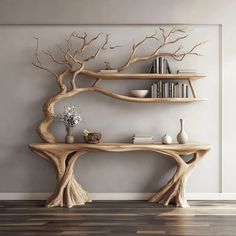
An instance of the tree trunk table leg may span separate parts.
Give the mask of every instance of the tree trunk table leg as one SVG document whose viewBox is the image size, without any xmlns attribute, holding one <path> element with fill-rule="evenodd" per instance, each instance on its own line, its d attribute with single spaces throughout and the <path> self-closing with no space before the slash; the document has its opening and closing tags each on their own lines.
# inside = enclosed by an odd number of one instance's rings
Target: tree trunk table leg
<svg viewBox="0 0 236 236">
<path fill-rule="evenodd" d="M 192 159 L 186 163 L 184 161 L 178 154 L 171 153 L 173 154 L 171 156 L 169 152 L 168 154 L 170 156 L 177 162 L 177 170 L 175 174 L 174 175 L 163 188 L 150 199 L 150 202 L 154 202 L 162 204 L 166 206 L 172 201 L 175 202 L 176 206 L 184 208 L 189 207 L 189 205 L 185 197 L 185 188 L 187 180 L 187 179 L 195 167 L 198 162 L 199 162 L 206 152 L 201 151 L 203 152 L 194 153 Z"/>
<path fill-rule="evenodd" d="M 46 205 L 48 207 L 64 206 L 70 208 L 76 205 L 83 205 L 87 202 L 91 201 L 89 197 L 88 192 L 84 190 L 80 184 L 76 181 L 74 174 L 74 165 L 79 156 L 87 152 L 76 152 L 70 157 L 66 157 L 65 160 L 65 164 L 64 173 L 59 174 L 58 176 L 58 180 L 59 180 L 57 188 L 54 194 L 47 200 Z M 58 167 L 56 168 L 60 169 L 62 168 Z"/>
</svg>

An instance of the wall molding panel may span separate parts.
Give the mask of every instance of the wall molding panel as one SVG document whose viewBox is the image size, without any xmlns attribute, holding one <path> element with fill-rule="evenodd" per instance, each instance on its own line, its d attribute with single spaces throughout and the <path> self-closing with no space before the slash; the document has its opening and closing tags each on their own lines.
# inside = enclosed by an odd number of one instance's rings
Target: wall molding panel
<svg viewBox="0 0 236 236">
<path fill-rule="evenodd" d="M 213 193 L 188 193 L 187 195 L 189 200 L 236 200 L 236 185 L 234 185 L 232 180 L 236 178 L 235 165 L 236 167 L 236 160 L 233 155 L 235 143 L 236 117 L 235 109 L 233 109 L 232 103 L 235 99 L 234 97 L 236 85 L 236 80 L 232 77 L 235 73 L 236 29 L 235 25 L 236 17 L 235 13 L 236 1 L 232 0 L 214 0 L 214 11 L 212 11 L 212 2 L 203 0 L 145 0 L 121 0 L 117 1 L 101 0 L 70 0 L 66 1 L 60 0 L 43 0 L 36 2 L 29 0 L 0 0 L 0 28 L 4 29 L 14 27 L 50 27 L 94 25 L 102 26 L 103 25 L 168 25 L 200 25 L 205 26 L 218 25 L 220 34 L 219 39 L 219 95 L 219 114 L 216 115 L 219 120 L 219 166 L 215 167 L 209 168 L 209 175 L 205 176 L 211 182 L 212 172 L 217 169 L 219 173 L 217 181 L 220 190 Z M 18 175 L 26 179 L 25 189 L 20 189 L 16 187 L 9 188 L 1 189 L 4 185 L 0 182 L 0 200 L 20 200 L 47 199 L 50 193 L 44 193 L 39 191 L 50 191 L 51 188 L 32 189 L 40 192 L 22 193 L 8 193 L 8 191 L 30 191 L 27 174 L 30 175 L 34 174 L 30 167 L 28 169 L 29 174 L 24 173 L 16 164 L 13 174 L 16 180 Z M 92 199 L 97 200 L 144 200 L 150 197 L 153 193 L 92 193 Z M 10 164 L 14 155 L 7 154 L 6 149 L 10 148 L 1 141 L 0 146 L 2 150 L 2 163 L 0 163 L 0 171 L 5 173 L 7 168 Z M 23 158 L 21 161 L 27 161 L 27 146 L 28 140 L 24 140 L 25 147 L 19 146 L 16 150 L 20 151 Z M 27 132 L 32 138 L 32 142 L 39 139 L 34 133 L 33 124 L 28 124 Z M 11 140 L 22 134 L 15 131 L 14 135 L 9 132 L 4 138 Z M 19 74 L 13 68 L 5 85 L 9 86 L 9 80 Z M 37 162 L 42 160 L 30 160 L 33 169 L 37 167 Z M 26 68 L 24 69 L 24 78 L 30 78 Z M 41 117 L 40 108 L 37 107 L 37 116 Z M 42 94 L 36 93 L 40 102 L 42 98 Z M 23 66 L 28 67 L 29 61 L 24 61 Z M 15 37 L 14 33 L 9 33 L 8 38 Z M 7 91 L 7 87 L 2 86 L 3 92 Z M 49 168 L 45 163 L 47 174 L 49 173 Z M 26 81 L 22 82 L 28 85 L 30 90 L 32 89 Z M 199 190 L 206 192 L 207 188 Z M 153 191 L 153 189 L 146 189 L 146 191 Z M 24 104 L 30 101 L 25 99 Z M 32 154 L 32 159 L 37 157 Z M 51 14 L 52 11 L 59 14 Z M 196 191 L 190 188 L 189 191 Z M 23 50 L 20 55 L 24 55 Z M 43 181 L 40 179 L 42 185 L 43 187 Z M 1 68 L 4 69 L 4 63 Z M 1 178 L 5 181 L 7 178 Z M 20 46 L 24 47 L 24 43 Z M 37 79 L 34 78 L 37 84 Z M 182 14 L 186 12 L 189 14 Z M 41 75 L 39 71 L 37 73 Z"/>
</svg>

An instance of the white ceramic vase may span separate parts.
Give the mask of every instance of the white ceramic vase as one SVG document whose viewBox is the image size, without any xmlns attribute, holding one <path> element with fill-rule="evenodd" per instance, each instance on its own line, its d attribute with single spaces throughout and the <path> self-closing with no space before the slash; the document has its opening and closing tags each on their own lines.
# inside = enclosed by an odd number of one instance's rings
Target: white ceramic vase
<svg viewBox="0 0 236 236">
<path fill-rule="evenodd" d="M 172 137 L 166 134 L 161 138 L 162 145 L 163 144 L 171 144 L 172 142 Z"/>
<path fill-rule="evenodd" d="M 184 128 L 184 120 L 182 119 L 180 119 L 181 129 L 177 136 L 177 140 L 179 144 L 183 144 L 187 143 L 188 139 L 188 136 Z"/>
</svg>

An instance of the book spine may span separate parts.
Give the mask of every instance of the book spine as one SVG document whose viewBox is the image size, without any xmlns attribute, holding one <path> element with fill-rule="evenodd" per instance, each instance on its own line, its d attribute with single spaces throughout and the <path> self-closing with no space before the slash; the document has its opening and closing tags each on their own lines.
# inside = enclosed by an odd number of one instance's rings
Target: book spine
<svg viewBox="0 0 236 236">
<path fill-rule="evenodd" d="M 185 91 L 186 89 L 185 93 L 187 99 L 189 95 L 188 89 L 188 85 L 186 85 L 186 88 Z"/>
<path fill-rule="evenodd" d="M 171 74 L 172 73 L 168 62 L 166 59 L 166 72 L 167 74 Z"/>
<path fill-rule="evenodd" d="M 165 98 L 166 97 L 166 93 L 164 92 L 166 92 L 165 89 L 166 82 L 163 81 L 162 84 L 162 98 Z"/>
<path fill-rule="evenodd" d="M 157 98 L 157 83 L 154 83 L 154 98 Z"/>
<path fill-rule="evenodd" d="M 154 83 L 152 83 L 151 88 L 151 98 L 154 98 Z"/>
<path fill-rule="evenodd" d="M 158 73 L 158 58 L 155 58 L 154 63 L 155 61 L 154 65 L 155 63 L 155 68 L 154 73 Z"/>
<path fill-rule="evenodd" d="M 174 98 L 176 96 L 175 91 L 175 85 L 172 81 L 171 90 L 172 88 L 172 98 Z"/>
<path fill-rule="evenodd" d="M 163 74 L 167 74 L 167 61 L 164 57 L 163 60 Z"/>
<path fill-rule="evenodd" d="M 164 73 L 163 69 L 164 71 L 163 64 L 163 57 L 159 57 L 158 60 L 159 58 L 158 62 L 159 60 L 159 71 L 158 69 L 159 74 L 163 74 Z"/>
<path fill-rule="evenodd" d="M 168 85 L 168 97 L 171 98 L 172 97 L 171 88 L 171 82 L 169 80 Z"/>
<path fill-rule="evenodd" d="M 185 96 L 184 88 L 184 84 L 182 84 L 181 87 L 181 97 L 184 98 Z"/>
<path fill-rule="evenodd" d="M 160 96 L 158 97 L 162 98 L 163 90 L 162 89 L 162 85 L 163 81 L 160 80 L 159 83 L 160 81 Z"/>
<path fill-rule="evenodd" d="M 177 83 L 179 82 L 175 83 L 175 94 L 178 99 L 179 95 L 179 83 Z"/>
<path fill-rule="evenodd" d="M 157 98 L 160 98 L 160 81 L 158 81 L 157 84 Z"/>
</svg>

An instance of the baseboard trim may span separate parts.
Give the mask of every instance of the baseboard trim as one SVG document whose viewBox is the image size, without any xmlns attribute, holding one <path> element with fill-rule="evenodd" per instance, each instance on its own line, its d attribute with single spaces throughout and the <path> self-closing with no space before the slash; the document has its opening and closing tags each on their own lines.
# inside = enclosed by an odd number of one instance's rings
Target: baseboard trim
<svg viewBox="0 0 236 236">
<path fill-rule="evenodd" d="M 150 198 L 155 194 L 153 193 L 91 193 L 90 195 L 93 200 L 146 200 Z M 186 196 L 188 200 L 236 200 L 236 193 L 187 193 Z M 51 194 L 52 193 L 0 193 L 0 200 L 46 200 Z"/>
</svg>

